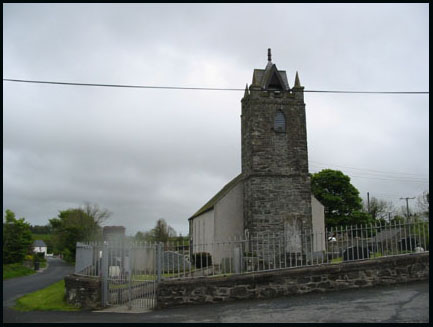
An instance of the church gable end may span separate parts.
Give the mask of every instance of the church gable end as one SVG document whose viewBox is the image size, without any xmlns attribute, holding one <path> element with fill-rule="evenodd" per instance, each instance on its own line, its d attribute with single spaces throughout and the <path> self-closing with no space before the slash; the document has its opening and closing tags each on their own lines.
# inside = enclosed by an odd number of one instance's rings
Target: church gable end
<svg viewBox="0 0 433 327">
<path fill-rule="evenodd" d="M 265 74 L 263 84 L 265 90 L 287 90 L 286 86 L 280 73 L 277 69 L 275 65 L 272 65 L 271 69 L 266 73 Z"/>
</svg>

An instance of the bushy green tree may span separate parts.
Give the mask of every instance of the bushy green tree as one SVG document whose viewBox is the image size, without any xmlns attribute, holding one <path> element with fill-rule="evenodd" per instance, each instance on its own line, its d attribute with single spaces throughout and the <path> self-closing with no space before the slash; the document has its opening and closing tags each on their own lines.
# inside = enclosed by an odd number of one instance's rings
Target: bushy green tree
<svg viewBox="0 0 433 327">
<path fill-rule="evenodd" d="M 66 261 L 73 262 L 75 259 L 76 247 L 76 243 L 82 241 L 87 241 L 100 239 L 102 235 L 101 223 L 109 217 L 110 213 L 106 210 L 101 210 L 96 206 L 87 205 L 83 208 L 79 208 L 64 210 L 59 212 L 58 217 L 48 220 L 53 230 L 53 240 L 55 247 L 63 253 Z"/>
<path fill-rule="evenodd" d="M 395 215 L 391 218 L 390 222 L 391 226 L 393 223 L 394 225 L 397 224 L 403 224 L 407 222 L 405 221 L 407 221 L 405 217 L 401 215 Z"/>
<path fill-rule="evenodd" d="M 350 177 L 337 170 L 325 169 L 317 173 L 311 174 L 311 188 L 313 195 L 325 206 L 325 224 L 327 228 L 332 227 L 361 224 L 367 224 L 373 221 L 372 217 L 367 213 L 362 211 L 362 200 L 359 195 L 359 191 L 351 184 Z"/>
<path fill-rule="evenodd" d="M 30 224 L 25 221 L 25 218 L 16 219 L 14 214 L 11 210 L 7 209 L 5 213 L 5 221 L 3 225 L 3 262 L 7 264 L 8 263 L 21 263 L 28 252 L 31 246 L 32 242 L 32 234 L 30 228 Z"/>
</svg>

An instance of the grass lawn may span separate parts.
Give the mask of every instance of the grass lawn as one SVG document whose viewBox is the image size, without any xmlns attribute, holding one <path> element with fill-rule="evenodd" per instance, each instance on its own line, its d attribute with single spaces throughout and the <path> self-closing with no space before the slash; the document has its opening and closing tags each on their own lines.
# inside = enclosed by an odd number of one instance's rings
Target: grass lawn
<svg viewBox="0 0 433 327">
<path fill-rule="evenodd" d="M 65 288 L 64 279 L 45 288 L 26 295 L 20 298 L 16 302 L 16 304 L 13 308 L 20 311 L 36 311 L 34 310 L 43 311 L 78 311 L 79 309 L 73 306 L 66 303 L 65 294 Z"/>
<path fill-rule="evenodd" d="M 36 272 L 35 271 L 24 266 L 20 263 L 16 263 L 12 264 L 3 264 L 3 280 L 18 277 L 29 275 L 30 275 Z"/>
</svg>

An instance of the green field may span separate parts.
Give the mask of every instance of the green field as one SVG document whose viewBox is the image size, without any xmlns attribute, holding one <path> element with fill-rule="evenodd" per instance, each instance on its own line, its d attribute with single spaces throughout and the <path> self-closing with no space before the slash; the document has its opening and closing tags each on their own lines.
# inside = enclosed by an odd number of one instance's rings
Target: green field
<svg viewBox="0 0 433 327">
<path fill-rule="evenodd" d="M 73 306 L 66 303 L 65 294 L 65 284 L 63 279 L 45 288 L 26 295 L 20 298 L 16 302 L 16 304 L 13 308 L 20 311 L 36 311 L 34 310 L 43 311 L 78 311 L 79 309 Z"/>
<path fill-rule="evenodd" d="M 16 263 L 12 264 L 3 264 L 3 280 L 18 277 L 29 275 L 30 275 L 36 272 L 35 271 L 24 266 L 20 263 Z"/>
<path fill-rule="evenodd" d="M 32 239 L 35 240 L 43 240 L 45 243 L 48 239 L 49 242 L 52 238 L 52 234 L 38 234 L 32 233 Z"/>
</svg>

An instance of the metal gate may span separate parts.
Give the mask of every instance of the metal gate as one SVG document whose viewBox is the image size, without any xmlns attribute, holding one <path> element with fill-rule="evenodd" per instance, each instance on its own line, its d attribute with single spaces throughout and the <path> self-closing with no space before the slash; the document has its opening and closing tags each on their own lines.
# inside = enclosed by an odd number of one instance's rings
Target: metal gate
<svg viewBox="0 0 433 327">
<path fill-rule="evenodd" d="M 101 271 L 102 273 L 102 303 L 104 307 L 109 306 L 118 306 L 122 305 L 126 306 L 129 310 L 133 308 L 153 309 L 156 305 L 156 289 L 160 274 L 160 268 L 157 260 L 158 256 L 159 245 L 155 244 L 126 242 L 124 239 L 117 241 L 106 241 L 103 246 L 102 253 Z"/>
</svg>

